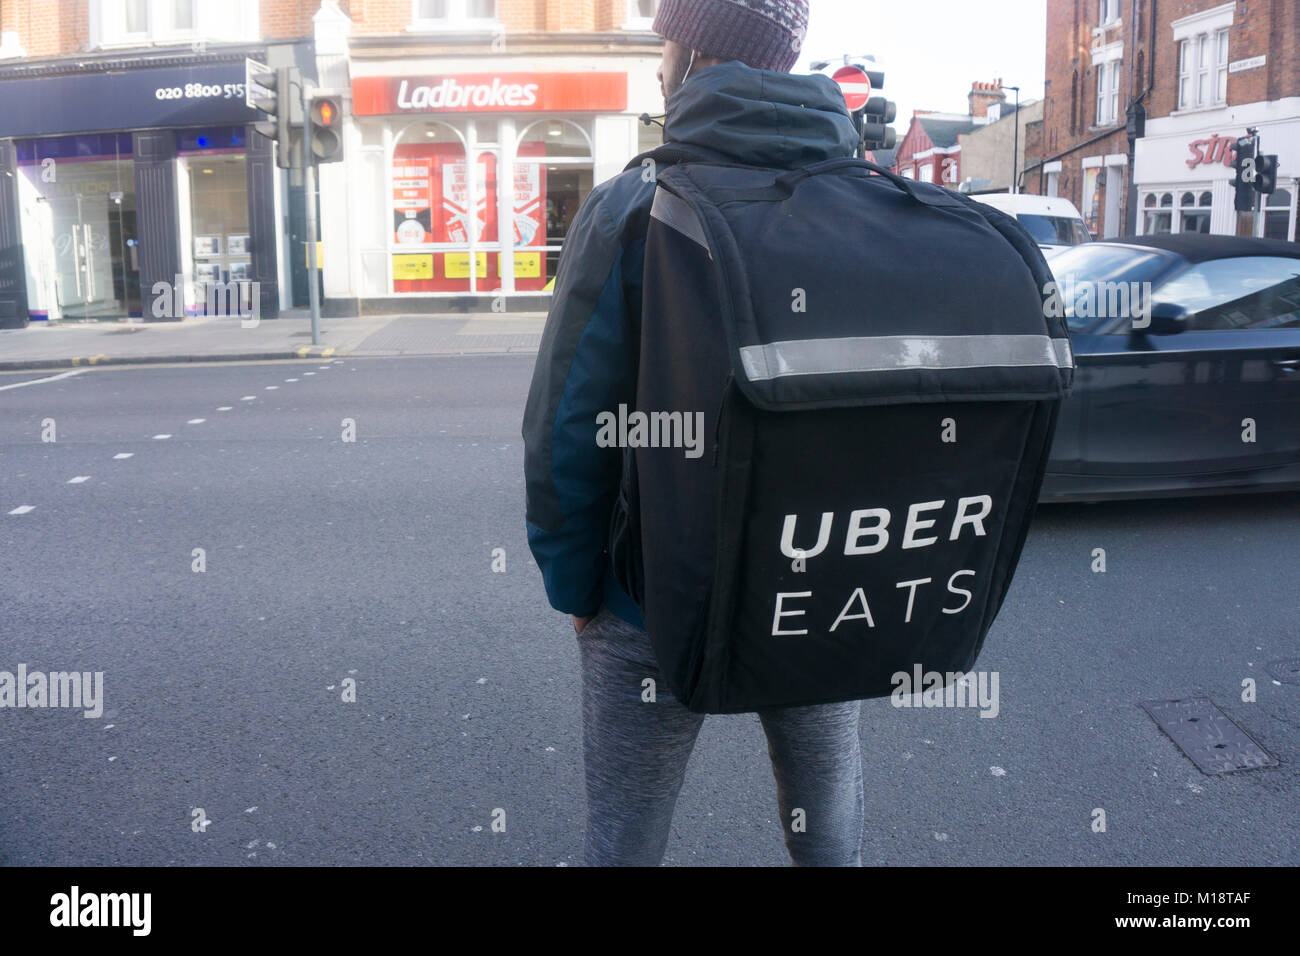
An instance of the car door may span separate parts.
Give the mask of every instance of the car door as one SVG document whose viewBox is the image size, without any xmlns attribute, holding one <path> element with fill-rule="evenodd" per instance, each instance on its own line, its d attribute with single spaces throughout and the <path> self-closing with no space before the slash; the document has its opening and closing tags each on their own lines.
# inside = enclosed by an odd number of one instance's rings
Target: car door
<svg viewBox="0 0 1300 956">
<path fill-rule="evenodd" d="M 1181 307 L 1186 314 L 1177 331 L 1163 335 L 1127 320 L 1110 324 L 1089 351 L 1091 366 L 1087 372 L 1085 452 L 1089 474 L 1194 479 L 1300 461 L 1300 259 L 1258 256 L 1211 260 L 1191 265 L 1155 287 L 1151 307 Z"/>
</svg>

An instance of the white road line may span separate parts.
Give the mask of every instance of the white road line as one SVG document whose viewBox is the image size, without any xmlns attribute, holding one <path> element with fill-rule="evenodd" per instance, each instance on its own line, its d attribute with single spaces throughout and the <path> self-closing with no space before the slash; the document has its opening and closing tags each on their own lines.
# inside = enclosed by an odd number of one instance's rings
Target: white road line
<svg viewBox="0 0 1300 956">
<path fill-rule="evenodd" d="M 319 371 L 320 370 L 327 370 L 332 366 L 326 365 L 322 366 L 318 366 Z"/>
<path fill-rule="evenodd" d="M 187 424 L 192 425 L 201 424 L 207 420 L 203 418 L 196 418 L 188 421 Z"/>
<path fill-rule="evenodd" d="M 241 398 L 241 401 L 251 401 L 255 400 L 256 396 L 249 395 L 251 396 L 245 396 Z"/>
<path fill-rule="evenodd" d="M 74 484 L 79 483 L 83 483 L 89 480 L 90 476 L 76 476 L 68 481 L 67 483 Z"/>
<path fill-rule="evenodd" d="M 133 457 L 133 453 L 119 453 L 114 456 L 114 460 L 120 460 L 127 459 Z"/>
<path fill-rule="evenodd" d="M 277 390 L 278 386 L 274 385 L 270 385 L 265 387 L 265 390 Z"/>
<path fill-rule="evenodd" d="M 1 386 L 0 391 L 60 380 L 83 373 L 90 369 L 75 369 L 52 376 Z"/>
<path fill-rule="evenodd" d="M 232 410 L 233 406 L 222 406 L 217 409 L 217 411 L 222 412 L 226 412 Z"/>
<path fill-rule="evenodd" d="M 34 510 L 36 506 L 24 505 L 14 509 L 9 512 L 10 515 L 22 515 L 30 512 Z"/>
<path fill-rule="evenodd" d="M 296 382 L 300 380 L 296 378 L 289 378 L 284 380 L 286 381 L 284 382 L 291 383 Z"/>
<path fill-rule="evenodd" d="M 153 436 L 153 440 L 164 440 L 169 439 L 173 436 L 169 434 L 158 434 Z"/>
<path fill-rule="evenodd" d="M 303 372 L 304 376 L 311 376 L 317 373 L 311 371 Z"/>
</svg>

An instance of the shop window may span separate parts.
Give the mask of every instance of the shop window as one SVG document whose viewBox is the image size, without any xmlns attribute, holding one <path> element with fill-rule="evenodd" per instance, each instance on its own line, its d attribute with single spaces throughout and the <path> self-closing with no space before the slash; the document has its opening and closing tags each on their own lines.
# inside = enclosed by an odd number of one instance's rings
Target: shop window
<svg viewBox="0 0 1300 956">
<path fill-rule="evenodd" d="M 1211 192 L 1203 191 L 1198 195 L 1190 190 L 1180 196 L 1180 232 L 1210 234 L 1212 197 Z"/>
<path fill-rule="evenodd" d="M 391 234 L 393 288 L 395 292 L 466 292 L 478 290 L 488 275 L 488 254 L 478 246 L 497 241 L 495 203 L 488 200 L 495 195 L 495 155 L 482 152 L 472 169 L 461 132 L 448 124 L 433 121 L 410 124 L 396 136 L 392 159 Z"/>
<path fill-rule="evenodd" d="M 140 261 L 131 134 L 106 134 L 20 141 L 16 142 L 20 172 L 17 184 L 28 270 L 28 295 L 33 313 L 52 319 L 118 319 L 141 313 Z"/>
<path fill-rule="evenodd" d="M 497 7 L 496 0 L 413 0 L 413 27 L 417 29 L 434 29 L 451 27 L 458 28 L 468 26 L 493 25 L 497 18 Z"/>
<path fill-rule="evenodd" d="M 568 120 L 548 119 L 532 123 L 521 131 L 516 152 L 514 198 L 515 285 L 518 290 L 549 289 L 554 278 L 562 247 L 577 213 L 594 186 L 594 171 L 592 145 L 588 132 L 581 126 Z"/>
<path fill-rule="evenodd" d="M 1286 189 L 1277 189 L 1274 193 L 1264 198 L 1263 235 L 1267 238 L 1289 240 L 1296 238 L 1293 228 L 1292 192 Z"/>
<path fill-rule="evenodd" d="M 1150 235 L 1168 234 L 1172 232 L 1172 193 L 1166 193 L 1160 196 L 1155 193 L 1147 193 L 1143 201 L 1144 221 L 1143 234 Z"/>
</svg>

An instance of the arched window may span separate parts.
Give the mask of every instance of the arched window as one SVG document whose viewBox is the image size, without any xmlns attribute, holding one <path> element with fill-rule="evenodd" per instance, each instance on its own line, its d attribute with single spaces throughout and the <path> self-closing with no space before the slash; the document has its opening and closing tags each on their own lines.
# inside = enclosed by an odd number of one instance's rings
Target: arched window
<svg viewBox="0 0 1300 956">
<path fill-rule="evenodd" d="M 472 171 L 468 165 L 465 139 L 459 129 L 440 121 L 424 120 L 409 124 L 394 132 L 392 153 L 391 242 L 394 292 L 431 292 L 470 291 L 472 283 L 484 277 L 481 261 L 472 280 L 469 267 L 470 249 L 481 243 L 495 241 L 495 216 L 490 216 L 486 199 L 489 186 L 495 179 L 495 157 L 484 153 Z"/>
<path fill-rule="evenodd" d="M 573 120 L 539 119 L 520 130 L 516 149 L 514 193 L 515 266 L 516 290 L 548 288 L 554 277 L 562 246 L 578 210 L 594 186 L 593 146 L 590 133 Z"/>
</svg>

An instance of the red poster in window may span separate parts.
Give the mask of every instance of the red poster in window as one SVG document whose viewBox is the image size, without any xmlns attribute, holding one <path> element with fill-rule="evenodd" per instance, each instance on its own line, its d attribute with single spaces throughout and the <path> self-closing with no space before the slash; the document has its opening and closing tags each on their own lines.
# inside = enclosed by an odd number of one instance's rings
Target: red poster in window
<svg viewBox="0 0 1300 956">
<path fill-rule="evenodd" d="M 392 265 L 395 292 L 469 292 L 471 272 L 476 274 L 475 292 L 488 294 L 502 287 L 500 252 L 482 247 L 498 244 L 497 160 L 492 152 L 479 155 L 475 183 L 470 182 L 469 167 L 463 147 L 455 143 L 400 144 L 393 153 L 393 214 L 396 246 Z M 546 173 L 540 162 L 522 162 L 515 165 L 511 230 L 516 248 L 514 259 L 517 291 L 540 291 L 546 283 L 546 252 L 525 250 L 525 246 L 542 247 L 547 243 L 543 210 Z M 544 143 L 522 143 L 519 157 L 543 155 Z M 469 238 L 476 228 L 479 250 L 471 263 Z M 451 244 L 453 249 L 430 247 L 434 244 Z"/>
<path fill-rule="evenodd" d="M 426 158 L 405 157 L 397 156 L 394 161 L 392 173 L 393 181 L 393 208 L 395 241 L 399 244 L 418 244 L 432 241 L 432 218 L 433 160 Z"/>
</svg>

